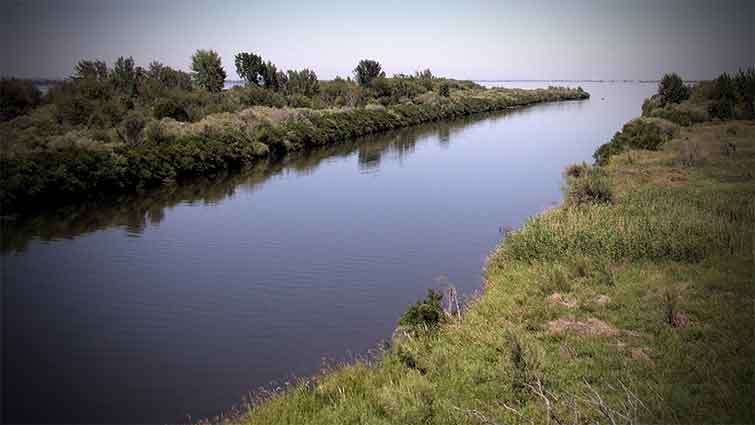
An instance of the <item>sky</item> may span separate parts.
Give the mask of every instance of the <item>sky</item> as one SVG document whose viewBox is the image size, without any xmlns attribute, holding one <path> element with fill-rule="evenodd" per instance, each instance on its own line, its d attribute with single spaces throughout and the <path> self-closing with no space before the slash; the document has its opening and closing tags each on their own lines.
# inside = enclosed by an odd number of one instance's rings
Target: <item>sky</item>
<svg viewBox="0 0 755 425">
<path fill-rule="evenodd" d="M 133 0 L 0 0 L 0 75 L 33 78 L 61 78 L 69 76 L 79 59 L 100 59 L 112 63 L 118 56 L 131 56 L 142 66 L 154 60 L 188 71 L 191 56 L 196 49 L 213 49 L 221 55 L 229 79 L 237 79 L 232 57 L 242 51 L 257 53 L 284 69 L 311 68 L 323 79 L 349 75 L 360 58 L 378 59 L 388 75 L 430 68 L 435 75 L 464 79 L 657 79 L 666 72 L 676 72 L 691 80 L 713 78 L 724 71 L 732 71 L 755 64 L 754 42 L 755 3 L 751 0 L 568 0 L 486 1 L 467 0 L 401 1 L 316 1 L 278 0 L 273 1 Z"/>
</svg>

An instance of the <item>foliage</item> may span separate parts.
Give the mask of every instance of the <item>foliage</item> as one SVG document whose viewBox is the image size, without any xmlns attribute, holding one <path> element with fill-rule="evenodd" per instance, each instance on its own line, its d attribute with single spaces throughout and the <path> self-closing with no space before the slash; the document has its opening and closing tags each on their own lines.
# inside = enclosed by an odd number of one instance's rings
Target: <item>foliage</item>
<svg viewBox="0 0 755 425">
<path fill-rule="evenodd" d="M 438 91 L 440 96 L 445 97 L 449 97 L 450 95 L 450 88 L 449 84 L 444 82 L 440 84 Z"/>
<path fill-rule="evenodd" d="M 661 106 L 662 106 L 672 103 L 679 103 L 689 98 L 689 90 L 682 79 L 675 72 L 670 74 L 665 74 L 659 83 L 658 92 L 660 99 Z"/>
<path fill-rule="evenodd" d="M 609 143 L 604 144 L 597 149 L 593 156 L 598 164 L 605 164 L 611 156 L 615 155 L 629 149 L 637 149 L 656 150 L 679 130 L 675 124 L 665 120 L 654 118 L 637 118 L 625 124 L 620 132 L 616 133 Z"/>
<path fill-rule="evenodd" d="M 32 81 L 13 78 L 2 78 L 0 81 L 0 121 L 6 121 L 29 112 L 41 103 L 42 97 L 41 93 L 35 86 Z"/>
<path fill-rule="evenodd" d="M 146 125 L 146 121 L 143 115 L 136 111 L 132 111 L 127 115 L 122 124 L 124 129 L 123 136 L 127 144 L 134 145 L 141 143 L 143 139 L 143 135 L 142 133 Z"/>
<path fill-rule="evenodd" d="M 731 77 L 727 73 L 723 73 L 715 80 L 713 93 L 711 95 L 712 103 L 709 110 L 711 117 L 722 119 L 722 120 L 733 119 L 737 97 L 734 83 Z"/>
<path fill-rule="evenodd" d="M 364 59 L 359 62 L 357 66 L 353 71 L 356 82 L 364 87 L 377 78 L 386 77 L 379 62 L 369 59 Z"/>
<path fill-rule="evenodd" d="M 570 207 L 575 206 L 594 203 L 610 203 L 613 199 L 611 188 L 606 175 L 600 168 L 583 165 L 581 169 L 573 167 L 567 168 L 566 175 L 566 182 L 564 187 L 565 197 L 565 205 Z"/>
<path fill-rule="evenodd" d="M 305 68 L 301 71 L 291 70 L 288 71 L 285 85 L 285 92 L 290 95 L 300 95 L 310 97 L 316 95 L 319 91 L 319 85 L 317 77 L 314 71 Z"/>
<path fill-rule="evenodd" d="M 278 91 L 281 87 L 281 75 L 278 71 L 276 66 L 268 60 L 266 63 L 263 63 L 261 71 L 261 79 L 263 87 L 271 90 Z"/>
<path fill-rule="evenodd" d="M 399 319 L 399 324 L 403 326 L 432 328 L 437 326 L 443 322 L 445 318 L 445 313 L 441 304 L 443 297 L 442 293 L 428 288 L 426 297 L 409 306 Z"/>
<path fill-rule="evenodd" d="M 140 68 L 135 67 L 134 61 L 132 57 L 127 58 L 119 57 L 114 64 L 112 69 L 109 73 L 109 78 L 115 91 L 123 94 L 129 97 L 137 97 L 138 91 L 139 81 L 143 79 L 144 70 Z"/>
<path fill-rule="evenodd" d="M 189 121 L 189 116 L 183 106 L 178 103 L 175 99 L 169 98 L 161 98 L 156 100 L 153 106 L 153 115 L 155 119 L 171 118 L 180 121 Z"/>
<path fill-rule="evenodd" d="M 203 50 L 199 49 L 192 57 L 192 78 L 196 85 L 210 92 L 220 92 L 223 88 L 226 74 L 223 68 L 220 56 L 214 50 Z"/>
<path fill-rule="evenodd" d="M 251 53 L 242 52 L 235 56 L 235 66 L 238 75 L 248 84 L 260 85 L 263 71 L 263 61 L 261 56 Z"/>
</svg>

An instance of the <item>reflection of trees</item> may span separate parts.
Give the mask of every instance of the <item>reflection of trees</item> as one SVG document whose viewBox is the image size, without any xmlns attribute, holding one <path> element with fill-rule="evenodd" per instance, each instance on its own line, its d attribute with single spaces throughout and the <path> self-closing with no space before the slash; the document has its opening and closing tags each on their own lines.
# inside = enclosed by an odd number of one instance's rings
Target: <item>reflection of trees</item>
<svg viewBox="0 0 755 425">
<path fill-rule="evenodd" d="M 310 174 L 326 159 L 336 157 L 346 157 L 356 152 L 360 168 L 369 170 L 379 167 L 381 158 L 386 154 L 402 160 L 414 152 L 416 144 L 438 139 L 441 143 L 448 144 L 455 134 L 472 123 L 487 119 L 500 119 L 506 113 L 495 113 L 472 116 L 452 121 L 431 123 L 364 137 L 347 142 L 293 154 L 281 161 L 260 161 L 250 169 L 240 173 L 229 172 L 207 177 L 196 178 L 181 183 L 100 200 L 83 202 L 16 219 L 0 218 L 2 228 L 0 252 L 23 251 L 31 239 L 53 240 L 74 237 L 106 228 L 123 227 L 131 234 L 138 235 L 150 224 L 158 224 L 164 219 L 166 209 L 174 207 L 181 203 L 200 203 L 208 205 L 219 203 L 235 194 L 237 188 L 242 187 L 253 190 L 273 176 L 286 172 L 294 172 L 298 174 Z"/>
</svg>

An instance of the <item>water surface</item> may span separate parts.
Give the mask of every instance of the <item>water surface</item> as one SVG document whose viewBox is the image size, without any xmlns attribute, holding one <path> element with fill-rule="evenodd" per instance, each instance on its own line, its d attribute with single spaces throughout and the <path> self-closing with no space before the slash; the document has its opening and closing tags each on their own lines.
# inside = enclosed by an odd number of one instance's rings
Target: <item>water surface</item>
<svg viewBox="0 0 755 425">
<path fill-rule="evenodd" d="M 499 239 L 502 226 L 521 226 L 527 217 L 561 201 L 561 169 L 571 162 L 589 160 L 594 149 L 640 111 L 641 100 L 656 89 L 652 84 L 584 84 L 591 100 L 544 105 L 401 130 L 315 151 L 281 163 L 264 164 L 245 174 L 217 176 L 107 202 L 73 206 L 4 223 L 2 238 L 3 415 L 5 422 L 100 423 L 174 422 L 216 415 L 258 387 L 317 372 L 323 358 L 345 361 L 370 349 L 389 336 L 405 306 L 423 295 L 426 289 L 449 281 L 467 295 L 480 288 L 482 262 Z"/>
</svg>

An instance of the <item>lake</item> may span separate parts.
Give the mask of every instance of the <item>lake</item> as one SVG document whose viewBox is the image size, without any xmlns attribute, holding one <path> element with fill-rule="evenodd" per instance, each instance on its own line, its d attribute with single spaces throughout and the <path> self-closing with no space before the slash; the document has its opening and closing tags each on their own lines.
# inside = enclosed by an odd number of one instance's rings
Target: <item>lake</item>
<svg viewBox="0 0 755 425">
<path fill-rule="evenodd" d="M 538 105 L 518 110 L 420 126 L 369 137 L 299 155 L 277 163 L 264 163 L 247 173 L 216 176 L 102 202 L 74 205 L 2 223 L 2 398 L 5 423 L 140 423 L 175 422 L 217 415 L 260 387 L 270 388 L 299 376 L 315 374 L 324 362 L 352 361 L 389 337 L 406 306 L 424 295 L 427 288 L 453 284 L 461 294 L 471 295 L 480 288 L 483 262 L 501 237 L 501 228 L 521 226 L 531 216 L 561 201 L 562 169 L 569 163 L 585 161 L 629 119 L 639 115 L 642 100 L 656 91 L 656 84 L 624 83 L 569 83 L 582 85 L 593 96 L 590 100 Z M 497 84 L 530 88 L 549 84 L 541 82 Z"/>
</svg>

